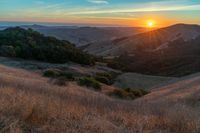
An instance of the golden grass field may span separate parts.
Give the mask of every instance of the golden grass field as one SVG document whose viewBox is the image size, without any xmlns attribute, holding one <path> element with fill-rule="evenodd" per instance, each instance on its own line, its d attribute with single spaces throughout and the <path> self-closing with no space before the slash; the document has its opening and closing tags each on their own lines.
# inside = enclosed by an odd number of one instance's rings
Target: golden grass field
<svg viewBox="0 0 200 133">
<path fill-rule="evenodd" d="M 0 132 L 3 133 L 200 133 L 200 75 L 190 76 L 165 86 L 153 89 L 151 93 L 143 97 L 133 101 L 129 100 L 125 100 L 115 99 L 107 96 L 102 93 L 96 92 L 79 86 L 73 82 L 68 83 L 68 85 L 63 87 L 57 86 L 50 83 L 47 78 L 42 77 L 40 74 L 20 69 L 13 68 L 1 65 L 0 68 Z M 105 85 L 103 89 L 107 89 Z"/>
</svg>

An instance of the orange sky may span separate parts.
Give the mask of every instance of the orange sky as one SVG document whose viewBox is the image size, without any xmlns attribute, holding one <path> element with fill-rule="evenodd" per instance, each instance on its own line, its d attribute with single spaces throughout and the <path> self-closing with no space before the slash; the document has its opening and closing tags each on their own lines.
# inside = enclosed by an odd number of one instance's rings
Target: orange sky
<svg viewBox="0 0 200 133">
<path fill-rule="evenodd" d="M 123 0 L 78 0 L 43 0 L 39 1 L 33 0 L 0 0 L 0 21 L 4 21 L 39 22 L 47 22 L 71 24 L 101 25 L 124 26 L 133 26 L 131 27 L 146 26 L 147 20 L 151 20 L 155 21 L 155 27 L 162 27 L 178 23 L 200 24 L 200 0 Z"/>
</svg>

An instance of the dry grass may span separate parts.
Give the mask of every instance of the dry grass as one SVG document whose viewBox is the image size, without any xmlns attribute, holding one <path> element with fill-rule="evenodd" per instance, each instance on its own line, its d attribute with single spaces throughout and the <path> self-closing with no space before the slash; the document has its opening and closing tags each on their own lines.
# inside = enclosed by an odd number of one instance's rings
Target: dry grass
<svg viewBox="0 0 200 133">
<path fill-rule="evenodd" d="M 156 90 L 143 98 L 133 101 L 127 101 L 114 99 L 110 98 L 103 94 L 89 90 L 79 86 L 73 82 L 64 87 L 56 86 L 48 83 L 47 79 L 40 76 L 34 73 L 27 72 L 23 70 L 8 68 L 9 67 L 0 66 L 0 132 L 5 133 L 61 133 L 83 132 L 94 133 L 146 133 L 167 133 L 171 132 L 180 133 L 199 133 L 200 131 L 199 95 L 197 93 L 200 89 L 200 85 L 196 84 L 192 86 L 192 80 L 189 85 L 184 88 L 181 84 L 177 87 L 177 84 L 168 86 L 173 89 L 166 87 L 157 91 Z M 183 92 L 190 92 L 187 95 Z M 182 92 L 184 95 L 180 95 Z M 197 80 L 193 81 L 196 83 Z"/>
</svg>

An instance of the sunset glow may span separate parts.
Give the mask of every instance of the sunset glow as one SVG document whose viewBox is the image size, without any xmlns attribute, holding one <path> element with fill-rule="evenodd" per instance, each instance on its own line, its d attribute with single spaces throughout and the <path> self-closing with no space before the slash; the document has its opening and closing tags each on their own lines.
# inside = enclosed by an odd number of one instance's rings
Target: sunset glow
<svg viewBox="0 0 200 133">
<path fill-rule="evenodd" d="M 153 20 L 148 20 L 147 23 L 147 27 L 150 28 L 154 27 L 155 25 L 155 21 Z"/>
<path fill-rule="evenodd" d="M 161 27 L 178 23 L 191 23 L 200 24 L 200 17 L 198 17 L 200 13 L 200 1 L 198 0 L 141 0 L 128 0 L 124 1 L 118 0 L 27 0 L 0 0 L 0 21 L 29 22 L 43 22 L 76 24 L 97 25 L 103 25 L 126 26 L 134 26 L 157 27 Z M 149 17 L 156 18 L 156 25 L 154 21 L 150 22 L 146 22 Z"/>
</svg>

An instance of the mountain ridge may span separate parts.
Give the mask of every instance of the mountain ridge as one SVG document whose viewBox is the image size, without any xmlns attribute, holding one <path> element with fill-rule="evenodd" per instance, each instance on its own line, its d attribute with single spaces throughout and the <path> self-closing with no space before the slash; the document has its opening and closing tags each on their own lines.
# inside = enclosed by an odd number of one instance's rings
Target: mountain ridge
<svg viewBox="0 0 200 133">
<path fill-rule="evenodd" d="M 181 24 L 176 24 L 174 25 L 154 30 L 147 32 L 142 33 L 131 36 L 120 38 L 114 40 L 101 42 L 93 44 L 91 44 L 84 48 L 84 50 L 92 54 L 103 56 L 118 56 L 126 52 L 132 54 L 133 54 L 136 49 L 136 47 L 145 47 L 149 47 L 151 51 L 153 47 L 154 48 L 157 48 L 162 45 L 167 45 L 168 42 L 182 38 L 186 41 L 193 39 L 194 39 L 200 35 L 200 27 L 199 25 Z"/>
<path fill-rule="evenodd" d="M 139 27 L 102 27 L 76 26 L 48 26 L 33 24 L 35 25 L 22 25 L 19 27 L 27 29 L 30 28 L 39 32 L 47 36 L 52 36 L 57 38 L 57 39 L 70 41 L 70 42 L 74 44 L 78 47 L 86 45 L 92 43 L 98 42 L 104 40 L 110 40 L 121 37 L 125 36 L 132 35 L 146 31 L 145 30 L 145 28 Z M 2 29 L 5 29 L 5 27 L 0 27 L 0 31 Z"/>
</svg>

